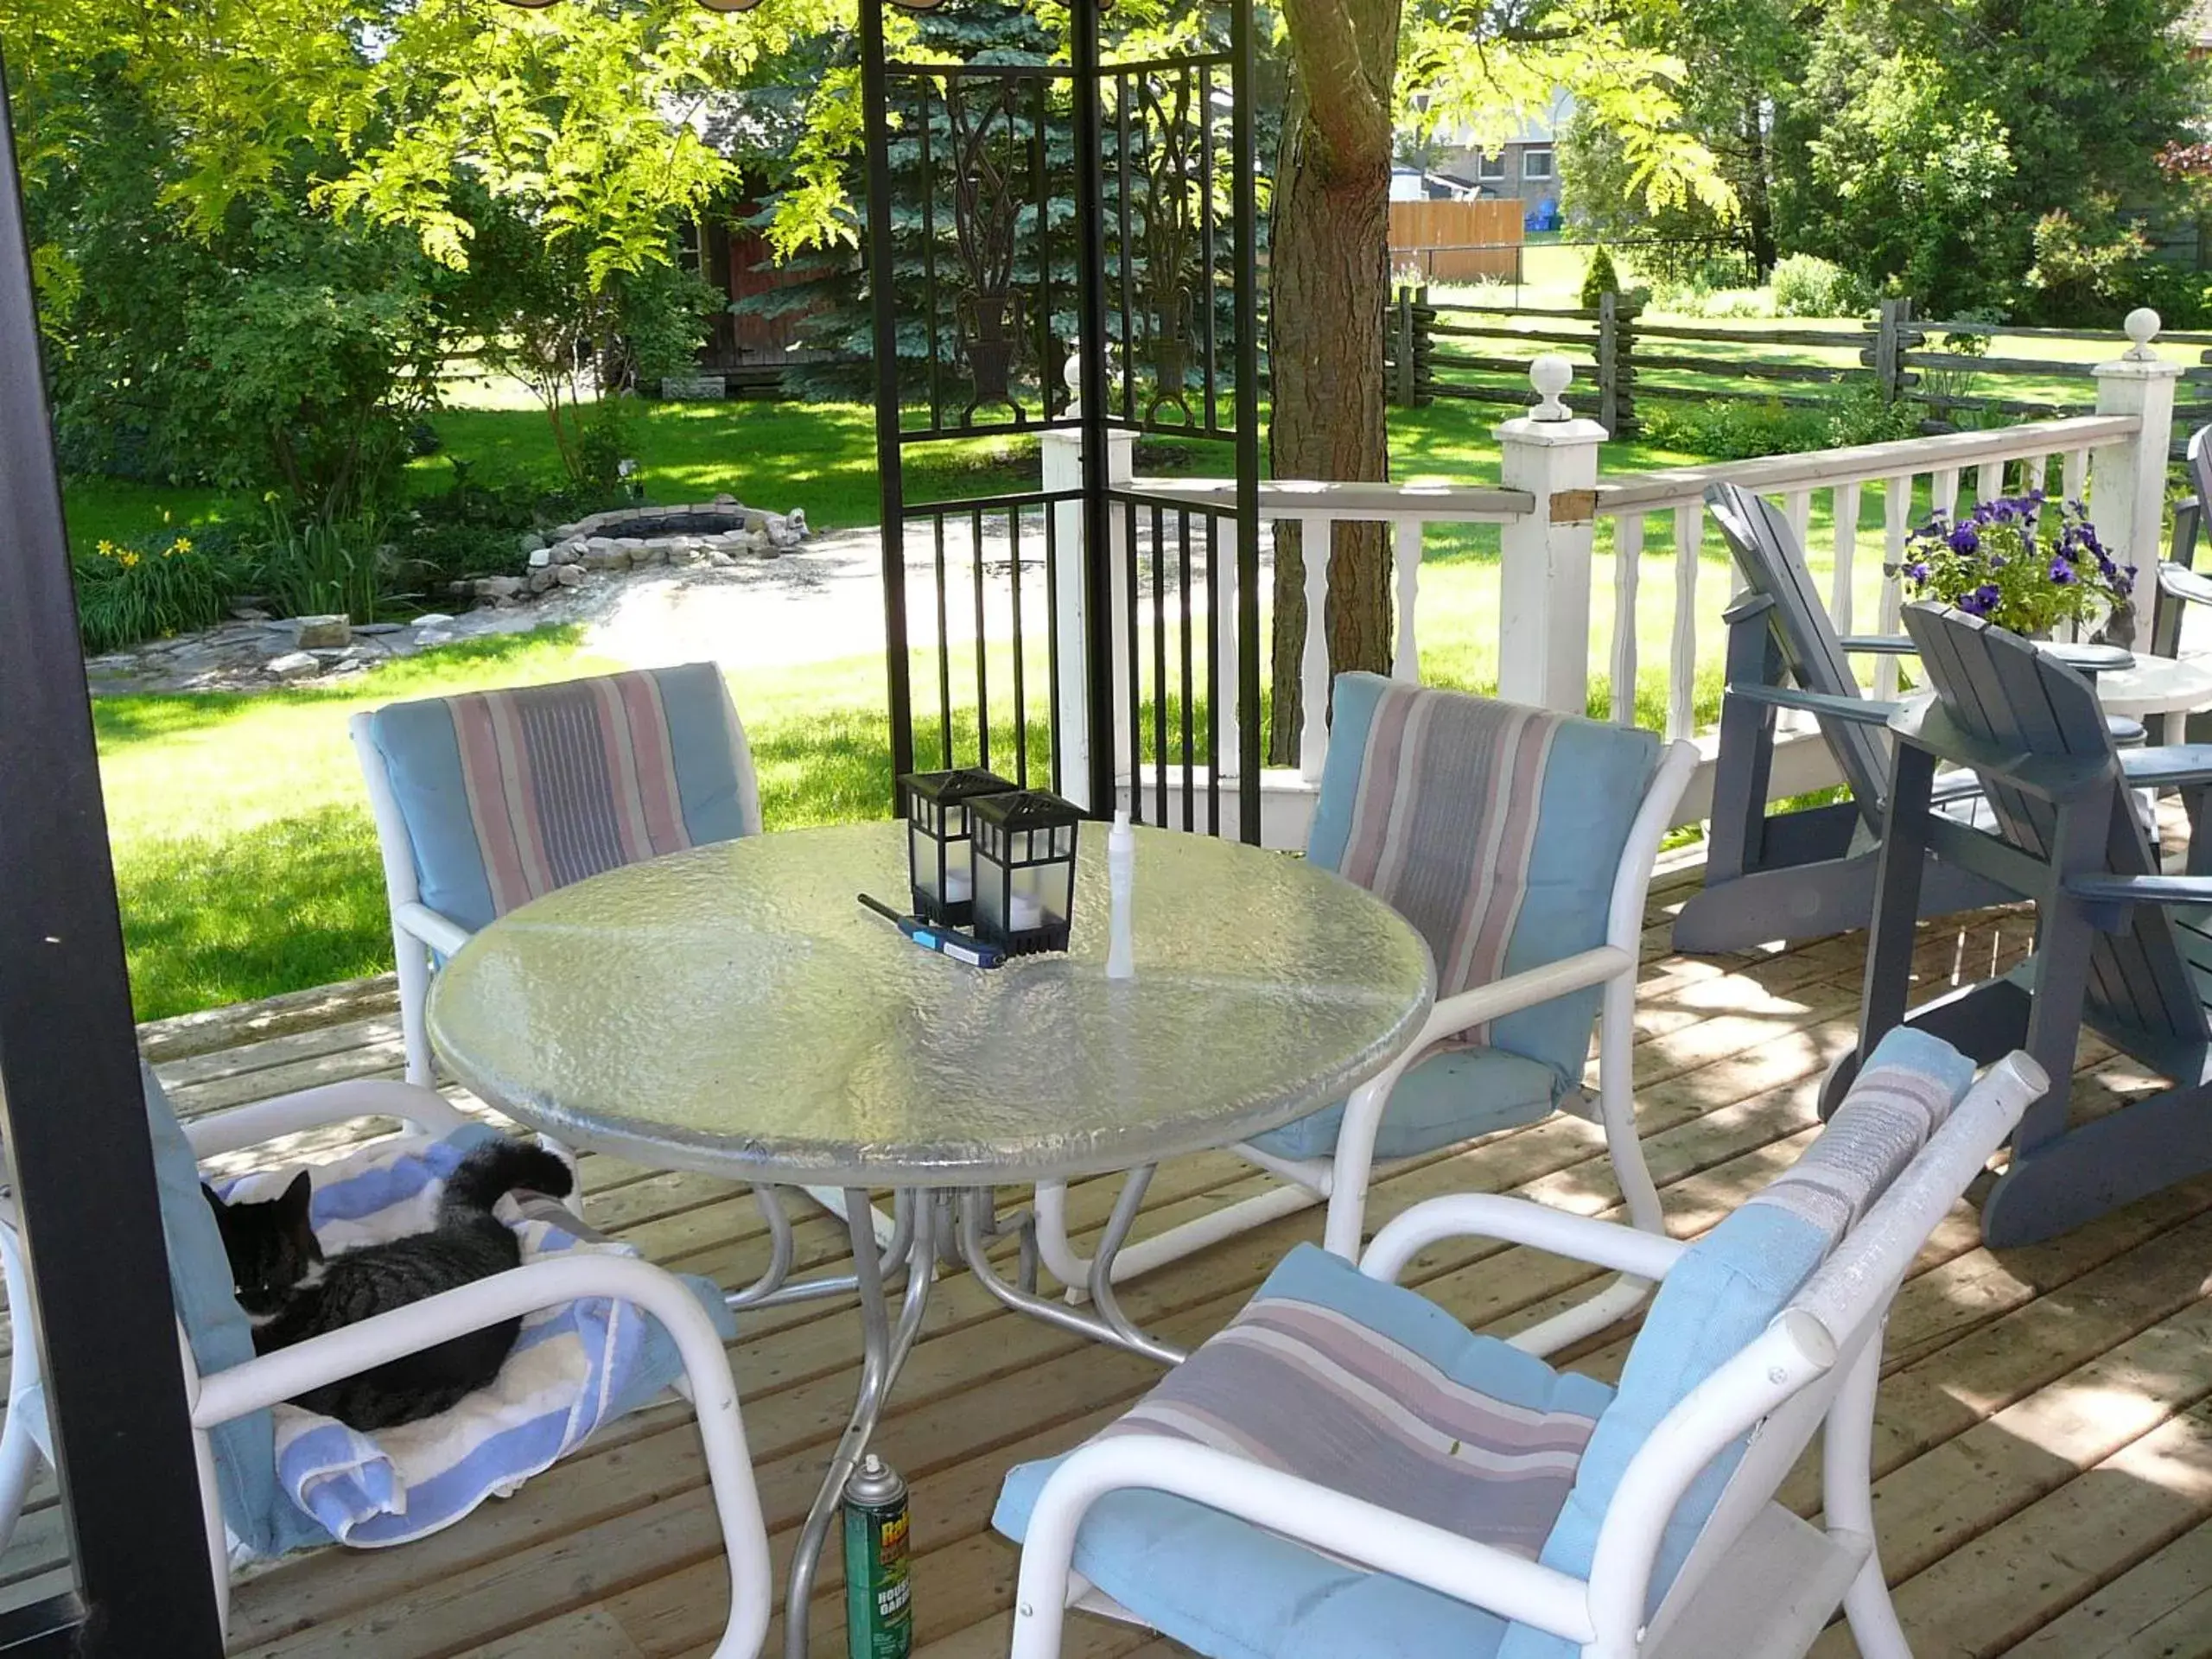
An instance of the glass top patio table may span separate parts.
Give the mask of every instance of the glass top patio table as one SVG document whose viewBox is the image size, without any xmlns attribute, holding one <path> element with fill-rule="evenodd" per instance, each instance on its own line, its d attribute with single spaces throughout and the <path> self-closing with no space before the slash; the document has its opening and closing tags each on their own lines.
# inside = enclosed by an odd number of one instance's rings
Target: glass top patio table
<svg viewBox="0 0 2212 1659">
<path fill-rule="evenodd" d="M 944 1188 L 1034 1181 L 1127 1170 L 1247 1138 L 1329 1105 L 1382 1071 L 1416 1035 L 1433 996 L 1429 951 L 1403 918 L 1362 889 L 1305 861 L 1198 835 L 1137 831 L 1134 979 L 1104 976 L 1109 908 L 1103 831 L 1082 835 L 1071 949 L 982 971 L 918 948 L 855 901 L 864 890 L 904 910 L 908 900 L 903 823 L 883 823 L 754 836 L 610 871 L 523 906 L 473 936 L 437 976 L 429 1005 L 429 1032 L 440 1057 L 480 1096 L 569 1143 L 658 1166 L 785 1184 Z"/>
</svg>

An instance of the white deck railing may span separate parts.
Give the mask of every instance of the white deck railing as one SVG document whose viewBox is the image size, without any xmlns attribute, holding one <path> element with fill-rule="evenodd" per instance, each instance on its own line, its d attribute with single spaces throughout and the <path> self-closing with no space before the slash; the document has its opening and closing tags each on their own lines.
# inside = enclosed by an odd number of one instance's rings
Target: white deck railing
<svg viewBox="0 0 2212 1659">
<path fill-rule="evenodd" d="M 1303 717 L 1296 773 L 1273 783 L 1309 794 L 1325 759 L 1329 664 L 1325 621 L 1329 559 L 1313 556 L 1338 524 L 1383 523 L 1392 526 L 1396 677 L 1418 677 L 1422 533 L 1430 524 L 1494 523 L 1501 526 L 1497 655 L 1502 696 L 1580 713 L 1587 706 L 1592 670 L 1592 586 L 1597 522 L 1611 524 L 1614 600 L 1610 648 L 1604 654 L 1613 721 L 1635 724 L 1639 620 L 1656 602 L 1641 579 L 1649 521 L 1671 521 L 1674 579 L 1669 596 L 1666 735 L 1694 736 L 1699 644 L 1720 621 L 1699 611 L 1707 486 L 1726 480 L 1777 501 L 1806 545 L 1818 498 L 1832 514 L 1829 613 L 1840 634 L 1853 632 L 1860 513 L 1868 486 L 1883 493 L 1883 567 L 1877 627 L 1896 632 L 1904 594 L 1897 574 L 1924 477 L 1928 510 L 1955 511 L 1962 486 L 1978 501 L 2036 487 L 2089 500 L 2101 536 L 2118 558 L 2138 566 L 2138 614 L 2149 618 L 2163 524 L 2164 491 L 2178 366 L 2152 350 L 2158 319 L 2145 310 L 2128 318 L 2129 349 L 2095 369 L 2099 412 L 2091 416 L 1600 480 L 1605 429 L 1571 416 L 1559 400 L 1573 373 L 1562 358 L 1539 359 L 1530 372 L 1540 399 L 1530 413 L 1498 427 L 1503 487 L 1278 481 L 1260 486 L 1262 520 L 1298 524 L 1304 551 L 1306 627 L 1300 662 Z M 1110 437 L 1108 474 L 1114 487 L 1162 506 L 1221 512 L 1234 502 L 1231 480 L 1133 478 L 1130 434 Z M 1046 486 L 1065 487 L 1081 476 L 1076 439 L 1051 434 L 1046 445 Z M 1230 586 L 1209 596 L 1211 649 L 1234 653 L 1235 593 Z M 1119 546 L 1112 561 L 1116 628 L 1167 601 L 1164 593 L 1132 603 Z M 1063 652 L 1068 708 L 1081 703 L 1082 652 Z M 1124 650 L 1115 651 L 1116 721 L 1128 706 Z M 1877 658 L 1875 694 L 1895 694 L 1897 662 Z M 1226 698 L 1217 729 L 1233 733 L 1248 715 Z M 1081 613 L 1073 588 L 1059 611 L 1064 630 Z M 1236 747 L 1223 741 L 1224 772 Z M 1120 732 L 1115 753 L 1132 753 Z"/>
</svg>

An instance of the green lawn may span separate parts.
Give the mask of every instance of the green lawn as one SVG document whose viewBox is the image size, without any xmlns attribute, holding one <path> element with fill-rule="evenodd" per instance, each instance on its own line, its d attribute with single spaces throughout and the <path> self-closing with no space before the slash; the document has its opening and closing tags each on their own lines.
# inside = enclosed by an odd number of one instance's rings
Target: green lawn
<svg viewBox="0 0 2212 1659">
<path fill-rule="evenodd" d="M 599 667 L 571 632 L 550 630 L 453 647 L 378 670 L 335 690 L 102 698 L 96 711 L 138 1013 L 148 1019 L 375 971 L 389 965 L 389 944 L 376 851 L 345 726 L 348 715 L 397 698 L 557 678 Z M 747 403 L 654 408 L 641 419 L 637 448 L 653 499 L 702 499 L 725 491 L 772 509 L 800 505 L 823 528 L 874 522 L 872 423 L 865 409 Z M 734 673 L 732 689 L 752 739 L 772 829 L 874 816 L 885 810 L 890 786 L 881 660 L 871 653 L 803 667 Z M 1496 683 L 1497 538 L 1494 527 L 1435 528 L 1427 540 L 1419 612 L 1426 678 L 1482 690 Z M 1495 409 L 1442 404 L 1394 415 L 1394 469 L 1400 477 L 1496 481 Z M 552 446 L 534 410 L 474 409 L 448 413 L 439 423 L 450 452 L 468 456 L 485 477 L 550 475 Z M 223 511 L 217 494 L 97 481 L 73 484 L 67 493 L 73 537 L 116 536 Z M 1640 574 L 1638 717 L 1662 724 L 1675 573 L 1670 524 L 1653 519 Z M 1034 478 L 1033 447 L 982 442 L 938 464 L 925 487 L 948 496 L 1019 486 Z M 1718 537 L 1708 537 L 1697 566 L 1699 715 L 1717 708 L 1721 613 L 1732 584 Z M 1614 582 L 1610 527 L 1602 526 L 1593 576 L 1592 711 L 1606 710 Z M 1859 625 L 1871 626 L 1879 582 L 1880 501 L 1872 489 L 1862 505 L 1854 586 Z M 1639 444 L 1608 446 L 1608 472 L 1637 471 L 1693 460 Z M 1032 745 L 1042 747 L 1047 694 L 1041 664 L 1031 664 Z M 1810 560 L 1825 590 L 1833 536 L 1816 513 Z M 955 652 L 955 704 L 972 709 L 973 654 Z M 915 661 L 917 702 L 932 708 L 937 664 L 925 652 Z M 1001 712 L 1010 665 L 999 650 L 988 664 Z M 435 457 L 418 465 L 426 486 L 450 468 Z M 1002 724 L 993 741 L 1004 755 L 1013 735 Z"/>
</svg>

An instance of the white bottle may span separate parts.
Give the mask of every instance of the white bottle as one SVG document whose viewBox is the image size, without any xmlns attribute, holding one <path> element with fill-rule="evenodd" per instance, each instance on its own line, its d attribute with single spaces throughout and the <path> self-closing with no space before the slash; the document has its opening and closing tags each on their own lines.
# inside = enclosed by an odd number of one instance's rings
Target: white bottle
<svg viewBox="0 0 2212 1659">
<path fill-rule="evenodd" d="M 1127 810 L 1116 810 L 1108 839 L 1108 856 L 1109 893 L 1109 944 L 1105 972 L 1109 979 L 1125 979 L 1134 977 L 1133 926 L 1133 897 L 1135 838 Z"/>
</svg>

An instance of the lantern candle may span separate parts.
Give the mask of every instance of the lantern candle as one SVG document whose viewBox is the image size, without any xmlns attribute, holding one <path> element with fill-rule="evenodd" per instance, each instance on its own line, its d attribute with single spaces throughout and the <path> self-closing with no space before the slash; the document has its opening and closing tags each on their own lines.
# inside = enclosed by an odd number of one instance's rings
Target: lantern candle
<svg viewBox="0 0 2212 1659">
<path fill-rule="evenodd" d="M 975 886 L 972 847 L 971 805 L 978 799 L 1016 790 L 1013 782 L 979 768 L 960 770 L 907 775 L 899 779 L 901 810 L 907 820 L 910 880 L 914 913 L 924 920 L 947 926 L 965 927 L 972 921 Z"/>
<path fill-rule="evenodd" d="M 1071 804 L 1047 791 L 1025 791 L 980 797 L 970 804 L 975 887 L 973 918 L 976 936 L 1013 955 L 1066 949 L 1072 917 L 1077 833 L 1083 814 Z"/>
</svg>

